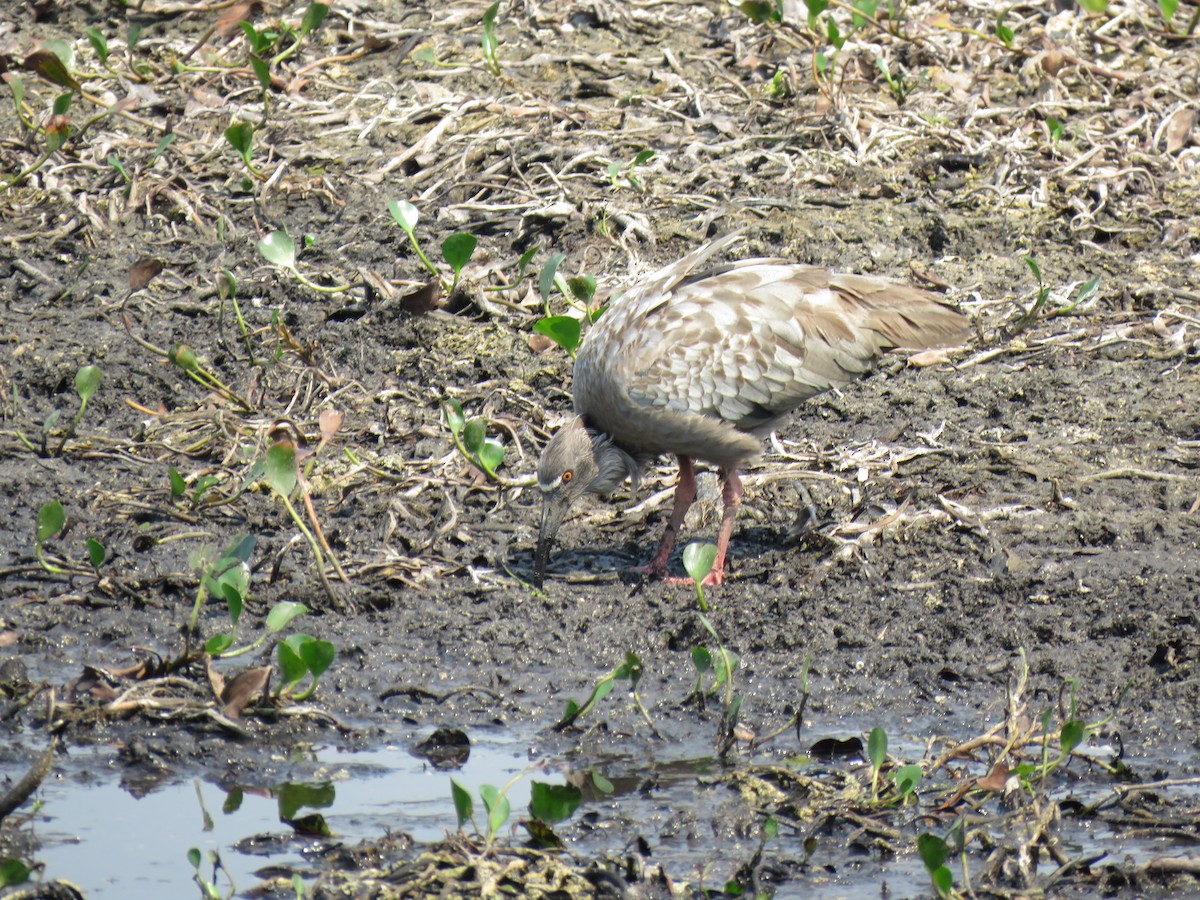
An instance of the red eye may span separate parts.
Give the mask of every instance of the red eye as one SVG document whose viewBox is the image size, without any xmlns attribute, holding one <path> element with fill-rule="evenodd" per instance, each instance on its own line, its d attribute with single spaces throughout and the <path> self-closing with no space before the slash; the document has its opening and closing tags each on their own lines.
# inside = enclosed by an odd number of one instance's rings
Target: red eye
<svg viewBox="0 0 1200 900">
<path fill-rule="evenodd" d="M 561 478 L 561 482 L 565 484 L 569 483 L 573 478 L 573 471 L 569 470 L 564 472 Z"/>
</svg>

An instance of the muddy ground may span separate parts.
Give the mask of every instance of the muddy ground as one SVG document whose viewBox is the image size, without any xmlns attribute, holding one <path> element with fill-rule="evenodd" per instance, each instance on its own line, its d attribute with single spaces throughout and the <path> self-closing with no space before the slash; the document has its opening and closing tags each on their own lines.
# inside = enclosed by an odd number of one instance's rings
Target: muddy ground
<svg viewBox="0 0 1200 900">
<path fill-rule="evenodd" d="M 1195 777 L 1200 754 L 1197 600 L 1200 596 L 1200 321 L 1196 40 L 1181 33 L 1194 9 L 1183 3 L 1169 26 L 1151 4 L 1115 4 L 1104 14 L 1016 5 L 995 28 L 1002 5 L 916 4 L 854 24 L 847 7 L 760 25 L 727 3 L 506 3 L 495 20 L 497 75 L 481 53 L 483 2 L 342 4 L 258 85 L 238 19 L 298 26 L 301 11 L 147 2 L 139 7 L 15 5 L 0 28 L 0 61 L 25 103 L 2 103 L 0 508 L 6 767 L 18 772 L 58 733 L 60 770 L 72 766 L 70 748 L 117 742 L 132 780 L 220 772 L 269 784 L 273 751 L 310 742 L 414 742 L 439 725 L 534 734 L 537 750 L 587 765 L 608 753 L 669 759 L 671 741 L 715 747 L 721 703 L 689 704 L 692 647 L 709 644 L 691 589 L 623 575 L 648 557 L 669 509 L 673 474 L 665 459 L 636 495 L 584 506 L 566 525 L 543 592 L 528 586 L 539 500 L 530 484 L 540 446 L 569 410 L 570 358 L 531 330 L 544 311 L 536 276 L 556 251 L 565 276 L 593 275 L 603 301 L 649 270 L 730 229 L 746 229 L 744 250 L 939 286 L 978 323 L 975 341 L 936 360 L 892 361 L 866 379 L 801 408 L 748 472 L 727 583 L 708 592 L 713 627 L 739 657 L 742 738 L 727 755 L 734 774 L 884 724 L 931 779 L 919 805 L 897 813 L 853 800 L 811 819 L 799 789 L 741 800 L 749 828 L 729 845 L 744 885 L 785 896 L 823 889 L 861 848 L 869 881 L 894 855 L 913 857 L 917 831 L 946 832 L 963 810 L 949 795 L 999 762 L 1041 760 L 1040 713 L 1054 742 L 1070 714 L 1097 728 L 1056 789 L 1091 788 L 1119 803 L 1060 807 L 1027 779 L 1003 807 L 981 788 L 967 853 L 981 894 L 1199 891 L 1195 800 L 1172 783 L 1123 794 L 1122 784 Z M 204 549 L 219 550 L 245 534 L 256 536 L 243 634 L 256 636 L 272 603 L 299 600 L 311 611 L 289 627 L 334 642 L 338 657 L 298 715 L 269 715 L 267 701 L 220 720 L 200 661 L 166 672 L 182 655 Z M 301 530 L 251 467 L 281 435 L 302 444 L 304 485 L 329 546 L 324 586 Z M 459 289 L 431 305 L 411 293 L 430 278 L 385 205 L 404 198 L 421 211 L 415 234 L 445 276 L 438 245 L 457 230 L 480 241 Z M 667 743 L 658 742 L 622 687 L 565 733 L 553 730 L 568 697 L 579 699 L 630 652 L 645 666 L 638 692 Z M 1162 839 L 1140 857 L 1053 850 L 1054 815 Z M 506 446 L 498 482 L 463 460 L 441 418 L 449 397 Z M 70 45 L 76 90 L 65 147 L 43 156 L 63 73 L 33 52 L 51 39 Z M 646 872 L 605 877 L 580 821 L 558 828 L 602 890 L 666 890 Z M 262 258 L 256 242 L 284 228 L 302 245 L 297 268 L 326 294 Z M 228 390 L 199 384 L 166 358 L 174 343 L 187 344 Z M 99 366 L 103 381 L 72 433 L 78 369 Z M 938 755 L 1005 722 L 1034 731 L 976 746 L 935 766 Z M 38 509 L 61 502 L 66 529 L 49 538 L 35 555 Z M 255 125 L 250 170 L 222 135 L 239 121 Z M 752 750 L 744 739 L 783 727 L 800 705 L 808 661 L 804 725 Z M 198 623 L 203 639 L 229 627 L 225 604 L 208 599 Z M 661 822 L 633 819 L 623 833 L 645 837 L 650 866 Z M 787 824 L 756 858 L 759 825 L 773 813 Z M 1036 257 L 1048 294 L 1035 317 L 1038 284 L 1023 258 Z M 850 826 L 853 815 L 882 824 L 867 844 Z M 110 56 L 103 67 L 87 29 L 107 35 Z M 89 564 L 87 538 L 104 546 L 103 563 Z M 712 518 L 684 538 L 713 539 Z M 830 19 L 849 40 L 834 55 Z M 222 272 L 235 279 L 240 325 Z M 170 468 L 188 485 L 173 495 Z"/>
</svg>

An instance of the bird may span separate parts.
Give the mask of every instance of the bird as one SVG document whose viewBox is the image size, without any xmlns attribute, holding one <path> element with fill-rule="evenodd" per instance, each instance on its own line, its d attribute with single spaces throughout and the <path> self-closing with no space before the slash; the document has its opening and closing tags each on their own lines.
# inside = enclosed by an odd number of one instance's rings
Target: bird
<svg viewBox="0 0 1200 900">
<path fill-rule="evenodd" d="M 865 275 L 842 274 L 777 258 L 749 258 L 709 267 L 705 264 L 744 238 L 744 232 L 735 230 L 651 274 L 613 302 L 587 332 L 574 362 L 572 392 L 575 415 L 550 438 L 540 459 L 536 478 L 543 504 L 534 561 L 534 585 L 542 587 L 551 549 L 565 517 L 584 494 L 611 495 L 628 479 L 635 491 L 645 467 L 662 454 L 675 454 L 680 466 L 672 511 L 654 557 L 640 571 L 649 576 L 665 577 L 669 557 L 696 491 L 693 459 L 716 465 L 722 484 L 723 509 L 714 563 L 701 584 L 722 584 L 732 528 L 744 491 L 737 471 L 761 451 L 761 441 L 787 414 L 813 396 L 848 383 L 870 370 L 881 355 L 896 347 L 917 350 L 960 345 L 969 334 L 969 319 L 940 295 L 906 284 Z"/>
</svg>

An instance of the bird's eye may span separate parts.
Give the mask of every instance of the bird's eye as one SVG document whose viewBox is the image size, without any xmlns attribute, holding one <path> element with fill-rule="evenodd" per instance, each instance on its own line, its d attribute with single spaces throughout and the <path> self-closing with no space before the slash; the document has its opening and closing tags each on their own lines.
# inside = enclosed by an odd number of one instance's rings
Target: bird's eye
<svg viewBox="0 0 1200 900">
<path fill-rule="evenodd" d="M 573 478 L 573 470 L 568 470 L 563 473 L 561 479 L 561 483 L 565 484 L 569 483 Z"/>
</svg>

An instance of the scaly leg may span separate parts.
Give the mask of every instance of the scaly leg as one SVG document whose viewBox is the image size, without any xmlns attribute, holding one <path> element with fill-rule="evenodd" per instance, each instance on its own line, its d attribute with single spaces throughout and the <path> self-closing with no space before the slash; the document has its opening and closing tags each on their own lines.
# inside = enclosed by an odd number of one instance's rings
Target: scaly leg
<svg viewBox="0 0 1200 900">
<path fill-rule="evenodd" d="M 724 507 L 717 545 L 717 552 L 712 570 L 702 583 L 704 585 L 720 585 L 723 580 L 727 551 L 732 532 L 735 517 L 742 501 L 744 490 L 736 469 L 720 470 L 724 482 L 722 495 Z"/>
<path fill-rule="evenodd" d="M 737 512 L 741 504 L 744 488 L 735 469 L 726 470 L 722 469 L 718 471 L 723 483 L 722 497 L 724 506 L 720 529 L 718 534 L 717 551 L 712 568 L 701 582 L 703 586 L 720 585 L 723 581 L 728 546 Z M 695 584 L 690 577 L 673 577 L 665 579 L 668 583 Z"/>
<path fill-rule="evenodd" d="M 654 557 L 648 565 L 634 568 L 630 571 L 656 576 L 660 576 L 665 573 L 668 561 L 687 512 L 695 498 L 696 490 L 696 483 L 691 459 L 686 456 L 678 456 L 680 470 L 674 497 L 674 503 L 671 515 Z"/>
</svg>

